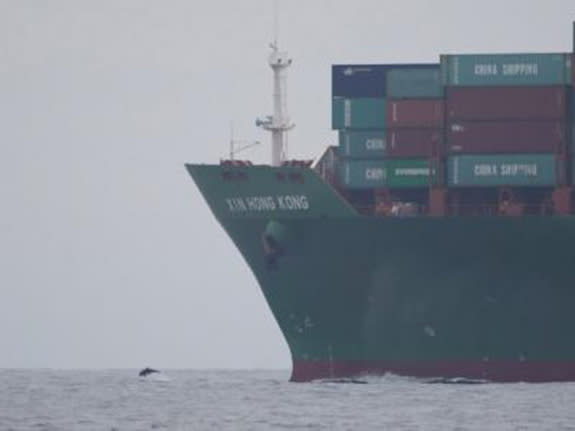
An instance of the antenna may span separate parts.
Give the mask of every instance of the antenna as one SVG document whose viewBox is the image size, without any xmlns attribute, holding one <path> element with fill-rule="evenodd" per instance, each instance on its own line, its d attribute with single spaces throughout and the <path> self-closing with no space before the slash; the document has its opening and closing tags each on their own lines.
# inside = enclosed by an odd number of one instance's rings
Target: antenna
<svg viewBox="0 0 575 431">
<path fill-rule="evenodd" d="M 272 166 L 280 166 L 287 157 L 286 153 L 287 147 L 287 131 L 291 130 L 295 125 L 291 123 L 287 111 L 287 69 L 292 62 L 287 53 L 279 50 L 278 39 L 279 24 L 278 23 L 278 0 L 274 1 L 274 41 L 270 46 L 272 51 L 269 57 L 268 62 L 273 71 L 274 79 L 274 86 L 273 99 L 274 111 L 273 115 L 269 115 L 262 119 L 256 119 L 256 126 L 260 127 L 271 132 L 272 136 Z"/>
<path fill-rule="evenodd" d="M 279 5 L 278 0 L 274 0 L 274 30 L 273 28 L 274 35 L 274 39 L 273 43 L 275 47 L 278 47 L 279 31 Z"/>
<path fill-rule="evenodd" d="M 253 147 L 259 145 L 261 142 L 257 141 L 236 140 L 234 137 L 234 129 L 233 122 L 230 122 L 230 133 L 229 156 L 229 160 L 233 161 L 236 154 Z M 236 146 L 241 145 L 238 147 Z"/>
<path fill-rule="evenodd" d="M 233 121 L 231 121 L 230 124 L 230 144 L 229 154 L 230 160 L 234 160 L 234 128 Z"/>
</svg>

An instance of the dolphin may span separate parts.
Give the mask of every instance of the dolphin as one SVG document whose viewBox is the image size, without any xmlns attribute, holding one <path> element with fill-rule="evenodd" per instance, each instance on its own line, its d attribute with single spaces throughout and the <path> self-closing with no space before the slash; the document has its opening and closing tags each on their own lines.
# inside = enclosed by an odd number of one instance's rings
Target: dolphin
<svg viewBox="0 0 575 431">
<path fill-rule="evenodd" d="M 156 373 L 160 373 L 160 371 L 158 370 L 147 367 L 138 372 L 140 377 L 145 377 L 151 374 Z"/>
</svg>

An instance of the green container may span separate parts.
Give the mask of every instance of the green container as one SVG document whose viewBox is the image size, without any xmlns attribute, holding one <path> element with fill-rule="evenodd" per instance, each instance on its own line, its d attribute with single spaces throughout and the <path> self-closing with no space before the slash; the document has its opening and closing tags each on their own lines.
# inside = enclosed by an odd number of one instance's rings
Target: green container
<svg viewBox="0 0 575 431">
<path fill-rule="evenodd" d="M 385 99 L 379 98 L 360 98 L 356 99 L 340 98 L 337 97 L 332 99 L 332 129 L 381 129 L 385 128 L 386 109 L 386 103 Z"/>
<path fill-rule="evenodd" d="M 386 132 L 382 130 L 375 130 L 371 131 L 339 131 L 339 155 L 343 157 L 361 159 L 373 159 L 386 157 L 387 149 L 387 141 Z"/>
<path fill-rule="evenodd" d="M 548 154 L 535 155 L 531 154 L 505 155 L 464 155 L 452 156 L 448 158 L 448 185 L 452 187 L 462 187 L 519 186 L 552 186 L 557 183 L 556 160 L 554 155 Z"/>
<path fill-rule="evenodd" d="M 346 160 L 342 162 L 340 169 L 340 180 L 343 186 L 348 189 L 395 188 L 420 188 L 429 186 L 434 176 L 427 160 L 425 159 L 397 159 L 395 160 Z"/>
<path fill-rule="evenodd" d="M 387 97 L 398 99 L 405 98 L 439 98 L 443 97 L 443 90 L 441 78 L 441 73 L 439 68 L 425 69 L 420 68 L 416 69 L 403 68 L 390 70 L 387 75 Z"/>
<path fill-rule="evenodd" d="M 570 100 L 569 104 L 570 114 L 570 123 L 571 121 L 570 128 L 568 125 L 568 131 L 569 135 L 568 137 L 570 144 L 570 150 L 572 154 L 575 154 L 575 80 L 573 83 L 573 87 L 570 94 Z M 574 71 L 574 79 L 575 77 L 575 70 Z M 574 173 L 575 176 L 575 169 L 573 169 Z"/>
<path fill-rule="evenodd" d="M 511 86 L 569 85 L 571 78 L 572 58 L 571 54 L 485 54 L 483 55 L 441 55 L 441 64 L 442 81 L 444 85 L 455 86 Z"/>
</svg>

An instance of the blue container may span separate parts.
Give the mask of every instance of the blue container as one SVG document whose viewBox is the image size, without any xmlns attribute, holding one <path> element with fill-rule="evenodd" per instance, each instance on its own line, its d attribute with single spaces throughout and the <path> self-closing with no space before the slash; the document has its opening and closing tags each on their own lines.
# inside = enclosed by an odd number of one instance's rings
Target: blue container
<svg viewBox="0 0 575 431">
<path fill-rule="evenodd" d="M 385 96 L 386 83 L 385 76 L 387 68 L 385 65 L 332 65 L 332 97 L 365 98 L 369 97 L 378 98 Z"/>
<path fill-rule="evenodd" d="M 386 94 L 386 75 L 389 70 L 406 68 L 411 69 L 426 69 L 439 66 L 436 64 L 403 64 L 351 65 L 332 65 L 332 97 L 359 98 L 383 98 Z"/>
</svg>

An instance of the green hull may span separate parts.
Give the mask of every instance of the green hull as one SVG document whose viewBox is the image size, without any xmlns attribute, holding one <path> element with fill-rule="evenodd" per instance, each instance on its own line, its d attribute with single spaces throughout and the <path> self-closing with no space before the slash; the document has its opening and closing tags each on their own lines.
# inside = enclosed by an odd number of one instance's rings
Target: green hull
<svg viewBox="0 0 575 431">
<path fill-rule="evenodd" d="M 575 217 L 444 217 L 379 218 L 360 216 L 311 170 L 298 168 L 236 167 L 188 165 L 188 169 L 218 220 L 234 242 L 255 275 L 290 348 L 294 365 L 292 380 L 299 380 L 389 371 L 414 375 L 536 381 L 575 380 L 575 342 L 571 334 L 575 326 L 575 290 L 572 273 L 575 262 Z"/>
</svg>

